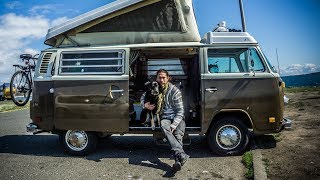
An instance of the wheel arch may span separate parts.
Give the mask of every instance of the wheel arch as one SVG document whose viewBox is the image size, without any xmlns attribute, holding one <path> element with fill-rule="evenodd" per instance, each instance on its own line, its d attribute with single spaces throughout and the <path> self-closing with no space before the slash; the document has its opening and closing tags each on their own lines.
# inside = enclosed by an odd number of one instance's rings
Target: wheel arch
<svg viewBox="0 0 320 180">
<path fill-rule="evenodd" d="M 241 120 L 248 129 L 250 129 L 254 128 L 254 125 L 250 116 L 247 112 L 241 109 L 224 109 L 215 114 L 214 116 L 211 120 L 210 124 L 207 130 L 207 134 L 208 133 L 213 125 L 217 122 L 224 117 L 231 116 L 240 118 Z"/>
</svg>

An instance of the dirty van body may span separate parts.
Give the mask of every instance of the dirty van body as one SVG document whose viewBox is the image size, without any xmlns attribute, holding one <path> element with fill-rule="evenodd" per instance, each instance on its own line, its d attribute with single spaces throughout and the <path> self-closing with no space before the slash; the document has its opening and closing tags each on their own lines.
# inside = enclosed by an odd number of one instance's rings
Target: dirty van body
<svg viewBox="0 0 320 180">
<path fill-rule="evenodd" d="M 30 107 L 31 118 L 33 122 L 29 126 L 29 130 L 36 132 L 41 131 L 48 131 L 59 134 L 67 149 L 72 154 L 86 154 L 94 148 L 96 141 L 96 136 L 110 134 L 140 133 L 161 135 L 159 126 L 154 132 L 150 127 L 143 127 L 136 123 L 140 117 L 133 119 L 129 117 L 129 109 L 130 103 L 138 104 L 140 97 L 144 91 L 143 84 L 150 79 L 154 79 L 156 70 L 163 68 L 168 70 L 174 84 L 181 90 L 186 111 L 185 115 L 186 131 L 193 134 L 206 134 L 210 147 L 215 152 L 222 155 L 242 153 L 248 145 L 250 133 L 258 134 L 273 133 L 281 130 L 283 115 L 283 85 L 279 75 L 271 70 L 257 43 L 239 44 L 240 45 L 230 44 L 169 43 L 150 45 L 131 45 L 112 47 L 98 47 L 51 49 L 43 51 L 38 62 L 38 67 L 49 67 L 45 70 L 39 70 L 35 73 L 33 96 Z M 129 65 L 130 53 L 138 52 L 141 56 Z M 249 64 L 258 67 L 250 70 Z M 88 63 L 100 63 L 99 67 Z M 139 112 L 139 106 L 135 106 L 135 111 Z M 107 69 L 100 70 L 104 65 Z"/>
<path fill-rule="evenodd" d="M 27 125 L 27 132 L 39 133 L 45 131 L 59 134 L 61 142 L 67 151 L 73 155 L 85 155 L 95 149 L 98 137 L 105 137 L 115 134 L 153 134 L 157 143 L 164 143 L 164 136 L 161 132 L 160 127 L 153 128 L 140 125 L 141 111 L 140 98 L 144 91 L 145 82 L 155 80 L 156 71 L 160 69 L 166 69 L 172 78 L 171 82 L 179 88 L 182 94 L 185 112 L 186 132 L 185 138 L 190 134 L 206 135 L 211 150 L 220 155 L 233 155 L 243 153 L 248 146 L 251 134 L 261 134 L 279 132 L 284 125 L 283 116 L 283 92 L 284 84 L 262 52 L 256 40 L 248 32 L 208 32 L 201 40 L 193 11 L 192 0 L 119 0 L 70 20 L 56 27 L 49 29 L 44 43 L 53 47 L 42 51 L 37 62 L 34 78 L 32 94 L 33 98 L 30 104 L 30 116 L 33 122 Z M 216 29 L 226 31 L 225 23 L 219 23 L 223 26 Z"/>
</svg>

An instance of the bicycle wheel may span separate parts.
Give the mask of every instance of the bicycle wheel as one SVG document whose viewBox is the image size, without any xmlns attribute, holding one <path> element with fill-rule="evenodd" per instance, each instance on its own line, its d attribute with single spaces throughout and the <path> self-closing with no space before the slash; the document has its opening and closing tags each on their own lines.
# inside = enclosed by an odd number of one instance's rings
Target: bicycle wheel
<svg viewBox="0 0 320 180">
<path fill-rule="evenodd" d="M 26 73 L 22 71 L 19 71 L 15 72 L 11 79 L 10 86 L 10 93 L 12 101 L 18 106 L 24 106 L 29 100 L 31 92 L 31 84 L 29 79 Z"/>
</svg>

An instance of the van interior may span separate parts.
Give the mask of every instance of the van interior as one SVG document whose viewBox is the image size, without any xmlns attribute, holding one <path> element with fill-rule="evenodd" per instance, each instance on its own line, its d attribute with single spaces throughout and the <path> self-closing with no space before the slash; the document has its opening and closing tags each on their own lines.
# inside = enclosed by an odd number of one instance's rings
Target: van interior
<svg viewBox="0 0 320 180">
<path fill-rule="evenodd" d="M 163 69 L 167 70 L 171 78 L 169 81 L 181 90 L 184 106 L 186 127 L 200 127 L 200 100 L 201 102 L 200 93 L 200 74 L 199 55 L 198 48 L 190 47 L 185 47 L 181 48 L 151 48 L 131 49 L 130 60 L 129 101 L 130 127 L 134 127 L 149 126 L 141 122 L 141 113 L 142 107 L 140 103 L 140 96 L 146 91 L 145 84 L 148 81 L 156 81 L 156 70 Z"/>
</svg>

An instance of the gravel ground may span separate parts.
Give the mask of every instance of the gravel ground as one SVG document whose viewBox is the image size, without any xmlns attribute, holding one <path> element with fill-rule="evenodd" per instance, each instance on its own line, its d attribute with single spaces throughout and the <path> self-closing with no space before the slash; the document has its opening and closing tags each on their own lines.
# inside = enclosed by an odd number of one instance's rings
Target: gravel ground
<svg viewBox="0 0 320 180">
<path fill-rule="evenodd" d="M 263 157 L 268 165 L 268 178 L 273 179 L 295 179 L 299 180 L 304 179 L 320 179 L 320 139 L 319 141 L 320 133 L 320 111 L 319 113 L 320 105 L 320 92 L 318 89 L 317 91 L 305 92 L 289 93 L 285 94 L 290 98 L 289 103 L 285 107 L 285 116 L 292 119 L 292 129 L 289 131 L 283 131 L 278 135 L 275 136 L 267 135 L 260 137 L 262 153 Z"/>
<path fill-rule="evenodd" d="M 127 135 L 123 136 L 115 135 L 103 140 L 99 143 L 96 151 L 88 156 L 82 157 L 73 157 L 66 155 L 58 141 L 58 136 L 47 134 L 29 135 L 25 130 L 25 125 L 30 122 L 28 109 L 12 112 L 0 113 L 0 162 L 0 175 L 1 179 L 30 179 L 34 180 L 41 179 L 164 179 L 168 178 L 175 179 L 244 179 L 245 169 L 241 162 L 241 156 L 223 157 L 217 157 L 210 152 L 208 146 L 205 141 L 204 137 L 198 136 L 192 137 L 192 141 L 191 145 L 185 146 L 185 150 L 191 157 L 180 172 L 175 173 L 170 169 L 174 161 L 170 155 L 169 147 L 155 145 L 151 136 L 145 135 Z"/>
</svg>

